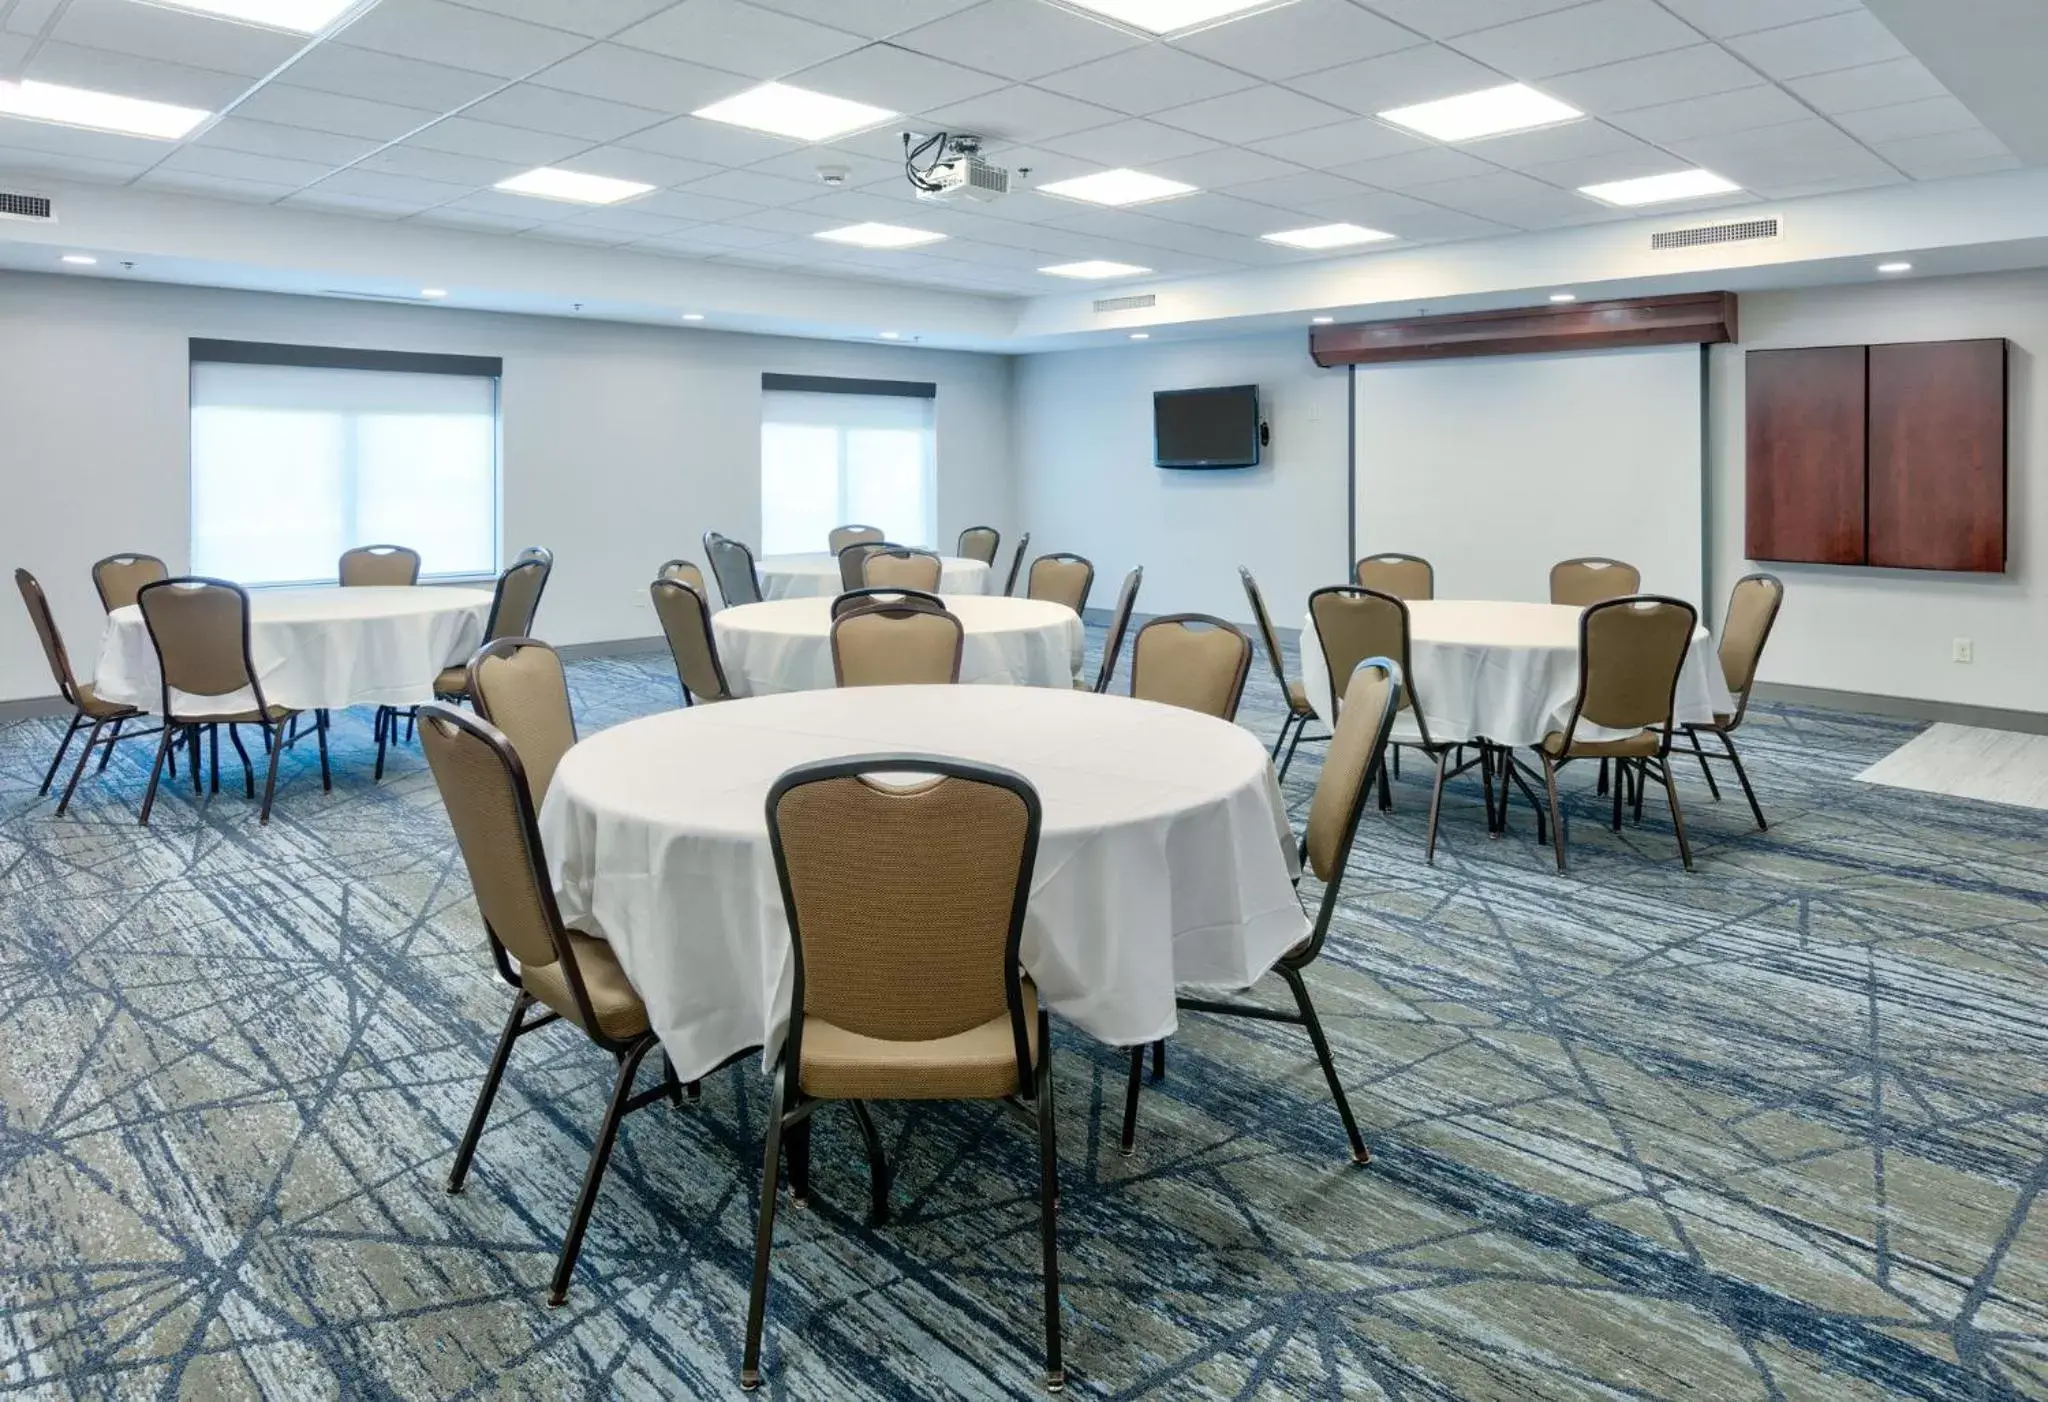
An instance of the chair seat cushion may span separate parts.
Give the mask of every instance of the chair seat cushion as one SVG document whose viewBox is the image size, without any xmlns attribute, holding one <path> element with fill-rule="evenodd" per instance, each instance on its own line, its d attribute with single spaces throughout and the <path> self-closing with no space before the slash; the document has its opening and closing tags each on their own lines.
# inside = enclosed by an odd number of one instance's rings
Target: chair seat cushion
<svg viewBox="0 0 2048 1402">
<path fill-rule="evenodd" d="M 1541 748 L 1552 757 L 1627 758 L 1655 757 L 1660 751 L 1663 737 L 1661 730 L 1644 730 L 1636 734 L 1609 740 L 1574 739 L 1567 752 L 1562 732 L 1552 732 L 1545 736 Z"/>
<path fill-rule="evenodd" d="M 283 706 L 271 705 L 261 712 L 251 709 L 233 713 L 203 714 L 178 710 L 172 718 L 179 723 L 200 724 L 279 724 L 291 718 L 296 712 Z"/>
<path fill-rule="evenodd" d="M 992 1099 L 1020 1092 L 1010 1018 L 1006 1013 L 959 1034 L 930 1040 L 906 1042 L 864 1036 L 817 1017 L 807 1017 L 803 1023 L 801 1089 L 811 1096 L 840 1099 Z M 1025 1021 L 1034 1063 L 1038 1053 L 1038 1008 L 1035 987 L 1026 979 L 1022 985 Z"/>
<path fill-rule="evenodd" d="M 141 714 L 135 707 L 106 700 L 97 696 L 91 684 L 81 683 L 76 686 L 80 711 L 89 719 L 104 720 L 126 718 Z"/>
<path fill-rule="evenodd" d="M 632 1039 L 650 1030 L 646 1007 L 606 941 L 572 930 L 567 936 L 599 1025 L 597 1029 L 584 1028 L 615 1040 Z M 528 993 L 578 1026 L 584 1025 L 563 964 L 559 961 L 551 965 L 521 968 L 521 979 Z"/>
<path fill-rule="evenodd" d="M 468 695 L 468 682 L 466 665 L 448 667 L 440 672 L 435 679 L 433 689 L 437 696 L 463 697 Z"/>
<path fill-rule="evenodd" d="M 1722 714 L 1716 713 L 1713 719 L 1713 728 L 1719 730 L 1726 730 L 1732 727 L 1736 718 L 1731 714 Z"/>
</svg>

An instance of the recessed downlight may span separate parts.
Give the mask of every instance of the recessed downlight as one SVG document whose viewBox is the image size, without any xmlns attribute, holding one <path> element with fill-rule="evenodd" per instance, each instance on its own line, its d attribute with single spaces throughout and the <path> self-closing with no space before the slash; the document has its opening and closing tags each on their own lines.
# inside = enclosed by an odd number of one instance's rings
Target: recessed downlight
<svg viewBox="0 0 2048 1402">
<path fill-rule="evenodd" d="M 1149 333 L 1145 332 L 1132 332 L 1128 338 L 1134 341 L 1142 341 L 1149 340 Z"/>
<path fill-rule="evenodd" d="M 1553 303 L 1571 303 L 1577 300 L 1576 294 L 1569 292 L 1556 292 L 1549 295 L 1549 301 Z"/>
<path fill-rule="evenodd" d="M 77 253 L 68 253 L 61 256 L 62 263 L 77 266 L 97 266 L 98 260 L 95 256 Z"/>
<path fill-rule="evenodd" d="M 1115 207 L 1145 203 L 1192 193 L 1196 190 L 1195 186 L 1128 168 L 1118 168 L 1038 186 L 1041 194 Z"/>
<path fill-rule="evenodd" d="M 1458 142 L 1580 119 L 1584 112 L 1522 84 L 1516 83 L 1379 112 L 1379 119 L 1445 142 Z"/>
<path fill-rule="evenodd" d="M 1335 316 L 1325 315 L 1311 317 L 1311 325 L 1327 325 L 1334 324 L 1335 320 Z"/>
<path fill-rule="evenodd" d="M 681 314 L 681 320 L 688 322 L 700 322 L 705 320 L 705 314 L 694 312 Z"/>
<path fill-rule="evenodd" d="M 208 111 L 38 81 L 24 80 L 17 82 L 0 82 L 0 114 L 35 121 L 163 140 L 180 140 L 211 115 Z"/>
<path fill-rule="evenodd" d="M 828 141 L 878 124 L 899 115 L 890 110 L 777 82 L 769 82 L 694 111 L 693 116 L 806 142 Z"/>
<path fill-rule="evenodd" d="M 1882 274 L 1899 274 L 1910 272 L 1913 268 L 1913 264 L 1906 261 L 1894 261 L 1877 265 L 1876 271 Z"/>
</svg>

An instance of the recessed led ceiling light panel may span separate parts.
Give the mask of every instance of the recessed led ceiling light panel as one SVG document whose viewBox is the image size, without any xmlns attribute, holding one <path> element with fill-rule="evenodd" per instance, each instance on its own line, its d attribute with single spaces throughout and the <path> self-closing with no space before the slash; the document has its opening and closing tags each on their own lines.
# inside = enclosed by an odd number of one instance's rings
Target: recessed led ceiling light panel
<svg viewBox="0 0 2048 1402">
<path fill-rule="evenodd" d="M 1551 293 L 1548 301 L 1559 304 L 1570 303 L 1577 301 L 1576 294 L 1565 292 Z"/>
<path fill-rule="evenodd" d="M 1564 122 L 1584 116 L 1580 110 L 1521 84 L 1509 84 L 1466 94 L 1379 112 L 1380 119 L 1441 141 L 1458 142 Z"/>
<path fill-rule="evenodd" d="M 1038 186 L 1041 193 L 1063 198 L 1110 206 L 1124 206 L 1150 202 L 1193 193 L 1196 187 L 1184 183 L 1126 168 L 1118 168 Z"/>
<path fill-rule="evenodd" d="M 1692 169 L 1657 175 L 1580 187 L 1580 193 L 1612 205 L 1630 207 L 1736 192 L 1742 188 L 1733 182 L 1703 169 Z"/>
<path fill-rule="evenodd" d="M 0 115 L 161 140 L 179 140 L 212 115 L 202 110 L 30 80 L 0 83 Z"/>
<path fill-rule="evenodd" d="M 821 232 L 813 236 L 821 240 L 871 249 L 905 249 L 941 241 L 948 236 L 942 233 L 882 223 L 867 222 Z"/>
<path fill-rule="evenodd" d="M 77 266 L 92 266 L 97 265 L 98 259 L 91 255 L 73 253 L 62 255 L 61 260 L 65 264 Z"/>
<path fill-rule="evenodd" d="M 1348 223 L 1336 223 L 1273 233 L 1261 236 L 1265 241 L 1305 250 L 1327 250 L 1393 239 L 1394 234 Z"/>
<path fill-rule="evenodd" d="M 501 191 L 567 202 L 605 205 L 617 203 L 651 191 L 654 185 L 576 172 L 554 167 L 542 167 L 498 183 L 495 188 Z"/>
<path fill-rule="evenodd" d="M 771 81 L 695 111 L 693 116 L 807 142 L 830 140 L 878 124 L 898 115 L 891 110 Z"/>
<path fill-rule="evenodd" d="M 1138 275 L 1153 271 L 1147 267 L 1108 260 L 1085 260 L 1039 268 L 1041 273 L 1068 278 L 1094 280 Z"/>
<path fill-rule="evenodd" d="M 1292 0 L 1063 0 L 1068 6 L 1110 19 L 1153 34 L 1172 34 L 1271 8 Z"/>
<path fill-rule="evenodd" d="M 1879 264 L 1876 269 L 1880 274 L 1899 274 L 1912 271 L 1913 266 L 1910 262 L 1898 261 Z"/>
<path fill-rule="evenodd" d="M 355 5 L 356 0 L 145 0 L 160 7 L 194 12 L 263 27 L 308 34 L 321 31 Z"/>
</svg>

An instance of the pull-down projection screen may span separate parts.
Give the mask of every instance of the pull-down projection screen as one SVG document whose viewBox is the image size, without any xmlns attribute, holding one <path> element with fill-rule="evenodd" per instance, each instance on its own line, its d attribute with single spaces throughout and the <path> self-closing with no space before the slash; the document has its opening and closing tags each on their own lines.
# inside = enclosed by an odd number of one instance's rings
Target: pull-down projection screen
<svg viewBox="0 0 2048 1402">
<path fill-rule="evenodd" d="M 1397 551 L 1424 556 L 1434 564 L 1438 598 L 1546 600 L 1550 566 L 1565 558 L 1594 555 L 1623 559 L 1641 568 L 1644 589 L 1703 605 L 1703 354 L 1698 345 L 1355 366 L 1355 555 Z"/>
</svg>

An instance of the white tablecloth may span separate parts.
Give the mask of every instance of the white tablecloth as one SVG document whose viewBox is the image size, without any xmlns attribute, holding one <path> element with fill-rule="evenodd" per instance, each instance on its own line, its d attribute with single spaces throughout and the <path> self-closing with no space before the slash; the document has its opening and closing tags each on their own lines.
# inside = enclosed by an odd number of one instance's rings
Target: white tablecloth
<svg viewBox="0 0 2048 1402">
<path fill-rule="evenodd" d="M 839 560 L 829 553 L 765 556 L 757 564 L 765 600 L 839 595 L 844 590 Z M 955 557 L 941 557 L 941 594 L 985 594 L 991 566 L 978 560 Z"/>
<path fill-rule="evenodd" d="M 970 595 L 944 597 L 945 606 L 960 618 L 965 632 L 960 679 L 962 683 L 1071 687 L 1084 664 L 1085 629 L 1079 617 L 1064 605 L 1043 601 Z M 739 696 L 756 696 L 835 687 L 830 644 L 830 597 L 785 599 L 721 610 L 713 616 L 714 634 L 728 682 Z"/>
<path fill-rule="evenodd" d="M 1245 987 L 1310 931 L 1293 891 L 1294 850 L 1267 752 L 1251 732 L 1188 710 L 1095 693 L 1014 688 L 904 687 L 812 692 L 673 711 L 604 730 L 576 744 L 558 767 L 539 820 L 563 917 L 574 926 L 609 939 L 682 1076 L 694 1078 L 748 1045 L 777 1046 L 786 1020 L 794 965 L 763 811 L 768 790 L 780 773 L 805 762 L 873 753 L 916 752 L 977 760 L 1019 771 L 1039 790 L 1044 817 L 1021 956 L 1048 1007 L 1110 1044 L 1137 1045 L 1175 1030 L 1174 986 Z"/>
<path fill-rule="evenodd" d="M 1432 741 L 1467 741 L 1482 737 L 1515 746 L 1536 744 L 1549 732 L 1562 731 L 1570 717 L 1578 688 L 1580 608 L 1531 602 L 1436 600 L 1410 602 L 1410 664 Z M 1675 702 L 1676 721 L 1705 723 L 1734 709 L 1708 629 L 1698 628 L 1681 671 Z M 1331 715 L 1330 680 L 1313 619 L 1305 619 L 1300 648 L 1305 688 L 1319 715 Z M 1619 734 L 1582 722 L 1579 737 L 1597 739 Z"/>
<path fill-rule="evenodd" d="M 444 667 L 465 661 L 481 642 L 493 596 L 489 590 L 441 587 L 328 587 L 249 591 L 251 654 L 267 702 L 300 710 L 368 705 L 409 706 L 431 700 L 433 680 Z M 99 696 L 154 711 L 160 706 L 161 681 L 156 653 L 138 606 L 113 609 L 104 626 L 94 686 Z M 207 700 L 207 710 L 241 709 L 254 703 L 246 690 L 228 701 Z M 174 706 L 195 704 L 174 693 Z"/>
</svg>

